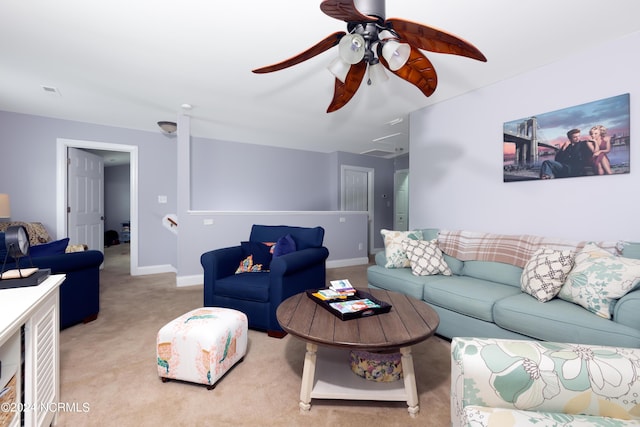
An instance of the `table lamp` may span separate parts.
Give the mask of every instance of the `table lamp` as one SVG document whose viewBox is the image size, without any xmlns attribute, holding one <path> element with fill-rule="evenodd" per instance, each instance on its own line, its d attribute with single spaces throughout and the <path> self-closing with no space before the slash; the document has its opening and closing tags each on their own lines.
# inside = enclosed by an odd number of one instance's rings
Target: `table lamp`
<svg viewBox="0 0 640 427">
<path fill-rule="evenodd" d="M 10 206 L 9 195 L 0 193 L 0 218 L 10 218 L 11 215 L 10 210 Z"/>
</svg>

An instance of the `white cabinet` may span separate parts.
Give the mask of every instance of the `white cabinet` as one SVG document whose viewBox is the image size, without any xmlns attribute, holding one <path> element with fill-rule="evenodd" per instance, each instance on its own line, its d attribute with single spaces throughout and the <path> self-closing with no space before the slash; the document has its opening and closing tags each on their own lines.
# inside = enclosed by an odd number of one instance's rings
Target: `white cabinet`
<svg viewBox="0 0 640 427">
<path fill-rule="evenodd" d="M 20 425 L 20 414 L 24 419 L 24 426 L 29 427 L 55 425 L 57 420 L 57 405 L 59 401 L 59 297 L 58 288 L 64 280 L 65 275 L 53 275 L 37 286 L 0 290 L 0 359 L 2 366 L 0 385 L 5 381 L 5 364 L 8 364 L 7 377 L 15 370 L 16 384 L 23 384 L 24 390 L 23 400 L 19 390 L 14 404 L 7 407 L 17 414 L 5 423 L 0 423 L 0 427 Z M 24 362 L 24 376 L 21 377 L 21 366 Z M 23 409 L 19 414 L 15 409 Z M 12 367 L 14 363 L 18 363 L 16 367 Z"/>
</svg>

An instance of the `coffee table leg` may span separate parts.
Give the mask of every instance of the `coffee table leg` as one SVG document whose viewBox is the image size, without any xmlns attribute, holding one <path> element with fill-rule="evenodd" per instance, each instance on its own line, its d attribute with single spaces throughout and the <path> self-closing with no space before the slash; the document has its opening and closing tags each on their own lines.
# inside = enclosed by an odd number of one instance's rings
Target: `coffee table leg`
<svg viewBox="0 0 640 427">
<path fill-rule="evenodd" d="M 412 355 L 411 352 L 411 347 L 402 347 L 400 349 L 403 374 L 405 387 L 405 391 L 407 395 L 408 412 L 414 418 L 419 411 L 419 403 L 415 378 L 415 373 Z"/>
<path fill-rule="evenodd" d="M 316 367 L 317 348 L 318 348 L 316 344 L 308 343 L 306 345 L 306 351 L 304 363 L 300 396 L 300 400 L 299 404 L 301 411 L 309 411 L 311 407 L 311 393 L 313 386 Z"/>
</svg>

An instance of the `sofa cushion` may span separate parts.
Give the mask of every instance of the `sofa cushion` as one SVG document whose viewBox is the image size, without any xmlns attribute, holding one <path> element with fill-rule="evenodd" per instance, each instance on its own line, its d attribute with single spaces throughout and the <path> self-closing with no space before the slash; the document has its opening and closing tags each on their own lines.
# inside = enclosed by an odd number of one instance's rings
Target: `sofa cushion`
<svg viewBox="0 0 640 427">
<path fill-rule="evenodd" d="M 640 339 L 640 330 L 625 326 L 594 315 L 578 305 L 556 298 L 545 303 L 541 303 L 524 293 L 496 301 L 494 309 L 494 319 L 496 324 L 505 329 L 537 339 L 548 341 L 636 347 Z"/>
<path fill-rule="evenodd" d="M 520 280 L 523 269 L 513 265 L 500 262 L 486 261 L 465 261 L 461 274 L 467 276 L 491 281 L 509 285 L 520 288 Z"/>
<path fill-rule="evenodd" d="M 640 282 L 640 260 L 614 256 L 593 244 L 589 244 L 576 254 L 575 264 L 559 294 L 560 298 L 580 305 L 603 318 L 610 319 L 615 301 L 629 292 Z"/>
<path fill-rule="evenodd" d="M 426 276 L 430 277 L 437 277 L 441 279 L 428 282 L 423 288 L 423 298 L 427 303 L 434 304 L 452 311 L 486 321 L 493 322 L 493 307 L 496 302 L 504 298 L 521 293 L 520 289 L 515 287 L 485 280 L 464 276 Z"/>
<path fill-rule="evenodd" d="M 66 238 L 42 244 L 31 246 L 29 252 L 32 257 L 36 257 L 56 255 L 60 255 L 66 253 L 66 249 L 68 245 L 69 238 Z"/>
<path fill-rule="evenodd" d="M 265 302 L 269 301 L 269 274 L 251 273 L 243 273 L 230 276 L 217 280 L 214 292 L 215 295 L 219 296 L 251 301 Z"/>
<path fill-rule="evenodd" d="M 444 261 L 442 253 L 438 247 L 435 239 L 430 241 L 420 240 L 415 240 L 407 239 L 402 242 L 402 246 L 406 253 L 410 263 L 412 273 L 417 276 L 432 275 L 441 274 L 449 276 L 453 273 Z"/>
<path fill-rule="evenodd" d="M 558 294 L 566 279 L 568 274 L 573 266 L 574 259 L 573 252 L 568 250 L 562 251 L 545 248 L 540 248 L 534 254 L 524 267 L 521 277 L 521 289 L 526 293 L 534 297 L 539 301 L 544 302 L 551 300 Z"/>
<path fill-rule="evenodd" d="M 405 231 L 398 231 L 382 229 L 381 234 L 384 240 L 385 252 L 387 262 L 385 266 L 387 268 L 405 268 L 410 267 L 410 263 L 406 255 L 406 253 L 402 245 L 402 241 L 409 239 L 416 240 L 421 240 L 423 239 L 421 230 Z"/>
<path fill-rule="evenodd" d="M 378 288 L 402 293 L 421 300 L 423 297 L 423 289 L 426 283 L 431 283 L 434 278 L 441 278 L 445 276 L 414 276 L 409 268 L 399 269 L 388 269 L 383 266 L 378 265 L 374 265 L 367 268 L 367 276 L 369 285 Z"/>
<path fill-rule="evenodd" d="M 640 242 L 624 242 L 622 252 L 622 256 L 629 258 L 640 259 Z"/>
</svg>

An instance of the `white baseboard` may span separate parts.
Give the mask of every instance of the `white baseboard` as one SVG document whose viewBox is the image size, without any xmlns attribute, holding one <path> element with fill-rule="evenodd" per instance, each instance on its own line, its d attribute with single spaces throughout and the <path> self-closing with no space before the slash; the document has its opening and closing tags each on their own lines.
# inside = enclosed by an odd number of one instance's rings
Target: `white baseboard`
<svg viewBox="0 0 640 427">
<path fill-rule="evenodd" d="M 176 287 L 186 287 L 190 286 L 203 285 L 204 281 L 203 273 L 202 275 L 180 276 L 176 278 Z"/>
<path fill-rule="evenodd" d="M 353 266 L 358 265 L 368 264 L 369 260 L 366 256 L 361 258 L 343 259 L 331 261 L 327 261 L 326 266 L 328 268 L 336 268 Z"/>
<path fill-rule="evenodd" d="M 156 274 L 165 273 L 175 273 L 177 272 L 175 267 L 169 264 L 165 265 L 148 266 L 142 267 L 136 267 L 132 273 L 133 276 L 144 275 Z"/>
<path fill-rule="evenodd" d="M 132 275 L 146 275 L 164 273 L 176 273 L 176 269 L 171 265 L 160 265 L 154 266 L 138 267 Z M 360 258 L 344 259 L 339 260 L 329 261 L 326 264 L 327 268 L 336 268 L 353 266 L 358 265 L 364 265 L 369 263 L 369 259 L 365 257 Z M 202 274 L 198 275 L 182 276 L 176 276 L 176 287 L 184 287 L 200 285 L 204 284 L 204 278 Z"/>
</svg>

